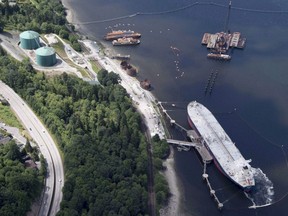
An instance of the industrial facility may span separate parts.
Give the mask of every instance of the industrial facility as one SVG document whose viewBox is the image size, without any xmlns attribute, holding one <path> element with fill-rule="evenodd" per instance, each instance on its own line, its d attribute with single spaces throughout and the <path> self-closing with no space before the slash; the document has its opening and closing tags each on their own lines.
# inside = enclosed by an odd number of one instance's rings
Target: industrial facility
<svg viewBox="0 0 288 216">
<path fill-rule="evenodd" d="M 36 51 L 36 61 L 39 66 L 47 67 L 55 65 L 57 61 L 56 59 L 56 55 L 55 51 L 52 47 L 48 47 L 46 46 L 44 47 L 38 48 Z"/>
<path fill-rule="evenodd" d="M 39 48 L 40 46 L 39 34 L 37 32 L 29 30 L 29 31 L 22 32 L 20 35 L 20 44 L 21 48 L 28 50 L 31 50 Z"/>
</svg>

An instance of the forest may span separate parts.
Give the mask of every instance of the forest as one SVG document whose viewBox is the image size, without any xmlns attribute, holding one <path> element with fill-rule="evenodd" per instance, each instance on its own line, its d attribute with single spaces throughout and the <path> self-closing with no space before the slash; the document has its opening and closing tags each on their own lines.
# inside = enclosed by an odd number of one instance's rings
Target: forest
<svg viewBox="0 0 288 216">
<path fill-rule="evenodd" d="M 28 59 L 18 62 L 8 57 L 0 46 L 0 79 L 11 87 L 24 99 L 43 121 L 55 138 L 64 156 L 65 180 L 61 209 L 58 215 L 148 215 L 147 204 L 148 200 L 147 187 L 148 180 L 147 175 L 148 170 L 147 142 L 141 129 L 141 117 L 135 110 L 127 93 L 119 84 L 119 76 L 114 73 L 108 73 L 103 69 L 97 76 L 102 85 L 91 85 L 75 77 L 64 74 L 48 78 L 43 72 L 35 72 Z M 15 29 L 20 31 L 33 30 L 42 33 L 55 33 L 70 41 L 74 49 L 78 51 L 82 49 L 77 41 L 78 36 L 68 31 L 67 24 L 65 17 L 66 13 L 60 1 L 56 0 L 42 0 L 24 1 L 20 4 L 13 6 L 9 6 L 7 1 L 3 0 L 4 4 L 0 5 L 1 18 L 0 23 L 0 30 Z M 152 141 L 155 154 L 153 156 L 154 166 L 154 180 L 157 205 L 157 209 L 166 202 L 169 192 L 167 184 L 163 176 L 158 171 L 163 169 L 162 161 L 169 153 L 169 147 L 167 143 L 156 138 Z"/>
<path fill-rule="evenodd" d="M 0 145 L 0 215 L 7 216 L 26 215 L 26 212 L 30 210 L 30 207 L 35 198 L 39 197 L 41 192 L 43 181 L 44 173 L 36 169 L 25 166 L 24 160 L 28 155 L 32 148 L 27 151 L 25 150 L 20 151 L 19 147 L 13 140 L 8 143 L 4 145 Z"/>
<path fill-rule="evenodd" d="M 69 32 L 69 30 L 74 30 L 74 26 L 67 23 L 66 18 L 66 13 L 65 9 L 61 3 L 61 1 L 55 0 L 36 0 L 30 1 L 26 0 L 22 1 L 17 1 L 17 4 L 13 5 L 9 5 L 8 0 L 2 0 L 3 4 L 0 3 L 0 12 L 1 16 L 0 23 L 0 34 L 3 29 L 23 31 L 31 30 L 35 31 L 39 33 L 54 33 L 65 39 L 69 40 L 73 48 L 77 51 L 81 51 L 81 47 L 77 40 L 79 36 L 73 32 Z"/>
<path fill-rule="evenodd" d="M 65 74 L 48 78 L 41 72 L 36 73 L 27 59 L 22 62 L 18 62 L 11 59 L 0 48 L 0 79 L 11 87 L 28 102 L 31 107 L 42 119 L 56 139 L 58 144 L 64 155 L 65 175 L 64 194 L 59 215 L 147 215 L 147 191 L 147 144 L 141 129 L 141 117 L 135 110 L 125 89 L 118 84 L 119 76 L 114 73 L 100 72 L 99 79 L 102 85 L 92 85 L 75 77 Z M 161 175 L 157 179 L 159 188 L 165 188 L 165 194 L 159 192 L 160 203 L 164 202 L 163 196 L 168 193 L 167 186 Z M 163 157 L 162 151 L 158 150 L 159 158 Z"/>
</svg>

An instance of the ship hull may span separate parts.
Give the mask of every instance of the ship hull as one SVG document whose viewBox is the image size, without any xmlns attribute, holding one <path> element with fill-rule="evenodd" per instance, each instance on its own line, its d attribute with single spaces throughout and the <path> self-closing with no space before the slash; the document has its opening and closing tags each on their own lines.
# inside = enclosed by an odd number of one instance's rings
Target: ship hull
<svg viewBox="0 0 288 216">
<path fill-rule="evenodd" d="M 111 36 L 105 36 L 104 39 L 108 41 L 116 40 L 124 37 L 130 37 L 136 39 L 138 39 L 142 37 L 140 35 L 136 35 L 122 34 L 123 35 Z"/>
<path fill-rule="evenodd" d="M 116 40 L 118 39 L 127 37 L 135 39 L 139 39 L 141 36 L 141 34 L 133 31 L 127 30 L 129 31 L 124 30 L 120 30 L 118 31 L 113 31 L 109 33 L 108 32 L 106 36 L 104 36 L 104 39 L 109 41 Z"/>
<path fill-rule="evenodd" d="M 243 187 L 231 178 L 225 171 L 219 163 L 217 159 L 216 158 L 213 153 L 207 145 L 205 141 L 204 144 L 205 147 L 209 152 L 213 158 L 214 163 L 219 171 L 231 181 L 242 189 L 246 191 L 250 191 L 251 189 L 251 187 Z M 188 114 L 188 121 L 189 125 L 192 129 L 196 131 L 197 135 L 201 137 L 201 135 L 197 129 L 193 122 L 189 116 Z"/>
<path fill-rule="evenodd" d="M 117 42 L 118 43 L 113 43 L 114 46 L 135 46 L 140 44 L 140 42 L 127 43 L 123 43 Z"/>
<path fill-rule="evenodd" d="M 254 184 L 248 185 L 243 186 L 237 181 L 233 177 L 234 173 L 233 175 L 228 174 L 231 172 L 228 169 L 222 166 L 218 159 L 219 159 L 219 155 L 218 154 L 218 158 L 210 148 L 205 139 L 202 141 L 204 141 L 203 143 L 206 148 L 209 152 L 213 158 L 213 160 L 216 166 L 221 173 L 234 183 L 241 188 L 246 191 L 250 191 L 252 187 L 253 189 Z M 189 110 L 188 112 L 188 122 L 191 128 L 195 130 L 199 137 L 202 137 L 202 135 L 199 131 L 197 127 L 197 124 L 194 123 L 193 120 L 189 114 Z M 209 115 L 213 115 L 209 112 Z M 198 124 L 199 126 L 199 121 Z M 220 145 L 219 147 L 221 147 Z M 253 180 L 254 182 L 254 179 Z"/>
</svg>

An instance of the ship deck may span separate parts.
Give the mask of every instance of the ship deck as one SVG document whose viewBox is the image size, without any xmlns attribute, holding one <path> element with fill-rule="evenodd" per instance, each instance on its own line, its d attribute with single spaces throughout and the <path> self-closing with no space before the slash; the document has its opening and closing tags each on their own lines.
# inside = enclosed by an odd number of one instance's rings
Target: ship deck
<svg viewBox="0 0 288 216">
<path fill-rule="evenodd" d="M 226 174 L 232 179 L 237 182 L 241 185 L 245 185 L 246 178 L 243 172 L 243 167 L 250 167 L 248 161 L 244 159 L 238 148 L 235 145 L 220 125 L 214 116 L 207 108 L 196 102 L 191 102 L 188 106 L 188 113 L 190 118 L 208 147 L 212 154 Z"/>
</svg>

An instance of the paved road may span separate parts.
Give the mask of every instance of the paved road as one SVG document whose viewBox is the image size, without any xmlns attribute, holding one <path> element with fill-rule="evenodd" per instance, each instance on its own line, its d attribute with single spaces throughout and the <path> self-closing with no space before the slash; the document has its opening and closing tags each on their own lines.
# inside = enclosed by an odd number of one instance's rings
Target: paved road
<svg viewBox="0 0 288 216">
<path fill-rule="evenodd" d="M 54 216 L 59 211 L 60 207 L 60 203 L 62 199 L 62 188 L 64 184 L 64 173 L 63 164 L 58 150 L 52 138 L 41 122 L 33 112 L 28 106 L 12 89 L 2 82 L 0 80 L 0 91 L 4 98 L 6 98 L 9 102 L 11 107 L 15 112 L 24 125 L 27 129 L 33 139 L 38 145 L 40 150 L 47 162 L 47 174 L 45 190 L 42 203 L 40 210 L 39 215 L 44 216 Z"/>
<path fill-rule="evenodd" d="M 25 146 L 26 142 L 26 138 L 23 136 L 21 134 L 19 129 L 15 127 L 8 126 L 3 123 L 0 122 L 0 128 L 4 130 L 8 133 L 12 135 L 14 139 L 15 139 L 22 144 L 24 144 Z"/>
</svg>

